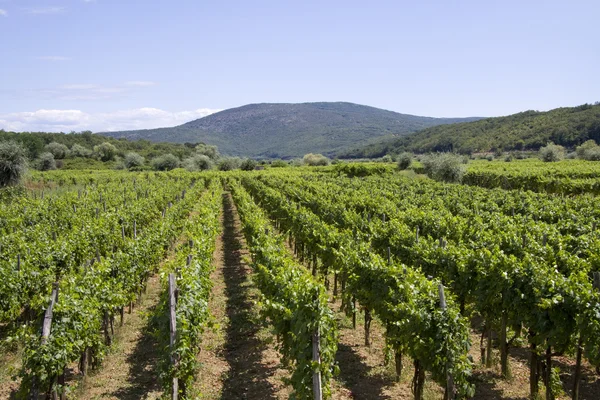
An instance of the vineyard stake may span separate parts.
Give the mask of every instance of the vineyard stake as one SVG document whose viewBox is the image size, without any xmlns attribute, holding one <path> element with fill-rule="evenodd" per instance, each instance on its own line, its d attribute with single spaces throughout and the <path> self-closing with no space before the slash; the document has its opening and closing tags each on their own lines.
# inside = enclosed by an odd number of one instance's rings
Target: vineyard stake
<svg viewBox="0 0 600 400">
<path fill-rule="evenodd" d="M 320 366 L 321 361 L 320 358 L 320 341 L 319 328 L 318 325 L 313 334 L 312 341 L 312 361 Z M 322 400 L 322 388 L 320 367 L 317 371 L 313 372 L 313 400 Z"/>
<path fill-rule="evenodd" d="M 446 380 L 447 378 L 446 392 L 445 399 L 455 399 L 455 389 L 452 375 L 447 372 Z M 445 312 L 447 308 L 443 284 L 440 283 L 438 286 L 440 302 L 440 308 Z M 448 365 L 446 365 L 446 369 L 448 372 Z"/>
<path fill-rule="evenodd" d="M 171 361 L 174 367 L 178 366 L 177 365 L 177 358 L 174 352 L 176 333 L 176 285 L 175 274 L 171 273 L 168 278 L 169 286 L 169 307 L 170 339 Z M 179 391 L 178 386 L 178 378 L 173 376 L 172 387 L 172 399 L 177 400 Z"/>
</svg>

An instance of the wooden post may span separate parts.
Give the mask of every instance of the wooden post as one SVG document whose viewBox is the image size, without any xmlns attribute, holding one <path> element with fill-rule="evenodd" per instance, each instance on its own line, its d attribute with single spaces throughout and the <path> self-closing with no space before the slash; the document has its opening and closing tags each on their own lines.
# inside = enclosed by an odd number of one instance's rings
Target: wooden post
<svg viewBox="0 0 600 400">
<path fill-rule="evenodd" d="M 580 333 L 580 336 L 578 340 L 576 358 L 576 363 L 574 375 L 574 380 L 572 400 L 579 400 L 580 383 L 581 373 L 581 365 L 583 349 L 583 340 Z"/>
<path fill-rule="evenodd" d="M 419 241 L 419 230 L 420 232 L 419 226 L 417 226 L 415 231 L 416 233 L 415 232 L 416 243 L 420 242 Z"/>
<path fill-rule="evenodd" d="M 312 361 L 320 365 L 321 362 L 320 357 L 320 338 L 319 331 L 318 326 L 313 334 L 312 341 Z M 320 369 L 313 372 L 313 400 L 322 400 L 322 386 Z"/>
<path fill-rule="evenodd" d="M 137 225 L 135 220 L 134 219 L 133 227 L 134 239 L 137 239 Z"/>
<path fill-rule="evenodd" d="M 50 334 L 53 314 L 53 309 L 55 305 L 58 300 L 58 282 L 54 282 L 51 294 L 50 303 L 45 313 L 42 327 L 42 331 L 41 342 L 42 346 L 46 344 Z M 38 377 L 34 375 L 32 378 L 32 383 L 31 390 L 29 396 L 29 400 L 37 400 L 39 396 L 39 386 Z M 56 396 L 55 391 L 52 396 Z"/>
<path fill-rule="evenodd" d="M 19 272 L 21 267 L 21 256 L 19 253 L 17 256 L 17 264 L 16 268 L 17 272 Z"/>
<path fill-rule="evenodd" d="M 353 306 L 352 313 L 352 319 L 353 329 L 356 329 L 356 299 L 353 295 L 352 300 L 352 308 Z"/>
<path fill-rule="evenodd" d="M 123 225 L 121 227 L 122 238 L 124 241 L 125 237 L 125 229 Z"/>
<path fill-rule="evenodd" d="M 51 298 L 50 303 L 45 313 L 43 322 L 42 331 L 42 336 L 41 341 L 42 345 L 46 345 L 51 330 L 51 326 L 53 314 L 53 308 L 58 300 L 58 282 L 53 283 L 53 288 L 51 294 Z"/>
<path fill-rule="evenodd" d="M 371 314 L 369 309 L 365 307 L 364 314 L 364 320 L 365 340 L 365 346 L 370 347 L 371 344 L 370 339 L 370 326 L 372 319 Z"/>
<path fill-rule="evenodd" d="M 447 381 L 446 388 L 446 392 L 445 399 L 455 399 L 455 389 L 452 375 L 448 371 L 446 377 Z M 444 311 L 446 311 L 447 307 L 444 290 L 444 286 L 440 283 L 438 286 L 440 302 L 440 308 Z M 446 365 L 447 372 L 450 366 Z"/>
<path fill-rule="evenodd" d="M 387 248 L 387 264 L 390 265 L 391 265 L 391 251 L 389 245 Z"/>
<path fill-rule="evenodd" d="M 171 361 L 175 367 L 177 364 L 177 358 L 174 352 L 175 343 L 176 337 L 176 298 L 175 294 L 176 290 L 176 285 L 175 274 L 171 273 L 168 278 L 169 286 L 169 306 L 170 312 L 169 316 L 170 326 L 170 339 Z M 178 378 L 173 376 L 172 389 L 172 399 L 177 400 L 179 391 L 178 384 Z"/>
<path fill-rule="evenodd" d="M 385 224 L 386 220 L 386 215 L 387 214 L 383 213 L 382 218 L 382 222 L 384 222 Z"/>
</svg>

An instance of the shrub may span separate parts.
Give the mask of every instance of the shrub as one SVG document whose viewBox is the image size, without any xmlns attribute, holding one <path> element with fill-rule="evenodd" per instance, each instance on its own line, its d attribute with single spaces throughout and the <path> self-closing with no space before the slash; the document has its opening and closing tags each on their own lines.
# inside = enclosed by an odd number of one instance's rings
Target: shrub
<svg viewBox="0 0 600 400">
<path fill-rule="evenodd" d="M 53 155 L 54 159 L 62 159 L 66 158 L 69 154 L 69 150 L 67 146 L 63 144 L 55 142 L 51 142 L 44 147 L 45 152 L 49 152 Z"/>
<path fill-rule="evenodd" d="M 201 154 L 196 154 L 188 158 L 183 161 L 183 167 L 190 171 L 195 171 L 208 170 L 213 168 L 213 163 L 211 159 L 207 155 Z"/>
<path fill-rule="evenodd" d="M 594 140 L 589 140 L 580 145 L 576 149 L 577 156 L 581 159 L 592 161 L 600 161 L 600 146 L 598 146 Z"/>
<path fill-rule="evenodd" d="M 285 167 L 289 166 L 287 165 L 289 164 L 282 160 L 275 160 L 271 163 L 271 167 L 278 168 Z"/>
<path fill-rule="evenodd" d="M 0 145 L 0 187 L 18 184 L 27 171 L 27 163 L 26 150 L 21 146 L 14 142 L 2 142 Z"/>
<path fill-rule="evenodd" d="M 224 171 L 228 171 L 233 170 L 239 168 L 241 161 L 239 158 L 233 157 L 226 157 L 228 158 L 223 158 L 219 161 L 217 166 L 219 170 Z"/>
<path fill-rule="evenodd" d="M 168 153 L 168 154 L 163 155 L 153 159 L 152 162 L 152 166 L 155 170 L 162 171 L 168 171 L 177 168 L 179 165 L 180 160 L 172 154 Z"/>
<path fill-rule="evenodd" d="M 402 153 L 398 156 L 398 169 L 401 170 L 405 170 L 409 168 L 412 163 L 413 159 L 413 155 L 411 153 L 406 152 Z"/>
<path fill-rule="evenodd" d="M 145 161 L 144 157 L 134 152 L 130 152 L 125 155 L 123 162 L 125 168 L 129 169 L 142 166 L 143 165 Z"/>
<path fill-rule="evenodd" d="M 207 144 L 199 143 L 195 148 L 197 154 L 206 156 L 213 160 L 217 160 L 220 157 L 217 146 L 205 145 Z"/>
<path fill-rule="evenodd" d="M 92 154 L 92 150 L 78 144 L 74 144 L 71 149 L 71 155 L 75 157 L 90 157 Z"/>
<path fill-rule="evenodd" d="M 565 150 L 563 146 L 556 145 L 552 142 L 550 142 L 544 147 L 540 148 L 538 155 L 541 160 L 545 162 L 552 162 L 559 161 L 563 159 L 565 155 Z"/>
<path fill-rule="evenodd" d="M 55 159 L 52 153 L 48 152 L 45 152 L 40 154 L 37 160 L 37 168 L 42 171 L 53 170 L 57 168 Z"/>
<path fill-rule="evenodd" d="M 504 161 L 507 162 L 512 162 L 514 158 L 512 154 L 508 154 L 504 157 Z"/>
<path fill-rule="evenodd" d="M 117 153 L 117 150 L 115 146 L 110 143 L 106 142 L 103 143 L 95 146 L 94 147 L 94 153 L 96 153 L 101 161 L 109 161 L 113 160 Z"/>
<path fill-rule="evenodd" d="M 463 157 L 450 153 L 439 153 L 426 156 L 421 159 L 425 173 L 431 178 L 438 181 L 451 182 L 460 182 L 466 170 L 466 166 L 463 162 Z"/>
<path fill-rule="evenodd" d="M 393 159 L 391 155 L 387 154 L 386 155 L 382 157 L 381 161 L 384 163 L 389 163 L 393 162 Z"/>
<path fill-rule="evenodd" d="M 595 148 L 587 150 L 585 154 L 585 159 L 591 161 L 600 161 L 600 146 L 596 146 Z"/>
<path fill-rule="evenodd" d="M 255 160 L 248 158 L 246 159 L 244 159 L 240 164 L 240 169 L 246 171 L 250 171 L 255 169 L 258 164 Z"/>
<path fill-rule="evenodd" d="M 321 154 L 317 154 L 309 153 L 305 155 L 304 154 L 303 161 L 305 165 L 314 166 L 324 166 L 329 165 L 329 159 Z"/>
</svg>

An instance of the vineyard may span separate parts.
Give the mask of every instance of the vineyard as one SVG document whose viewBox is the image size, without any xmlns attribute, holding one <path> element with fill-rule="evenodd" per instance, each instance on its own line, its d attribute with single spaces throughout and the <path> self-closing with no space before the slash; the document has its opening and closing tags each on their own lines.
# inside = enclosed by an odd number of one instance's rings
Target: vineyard
<svg viewBox="0 0 600 400">
<path fill-rule="evenodd" d="M 274 168 L 261 171 L 201 172 L 35 172 L 24 186 L 0 191 L 0 372 L 0 397 L 21 399 L 150 398 L 189 399 L 271 398 L 319 399 L 568 399 L 600 399 L 600 208 L 596 196 L 600 191 L 600 172 L 593 162 L 577 162 L 553 171 L 541 163 L 493 163 L 471 167 L 464 176 L 465 185 L 443 183 L 377 166 L 335 166 L 320 168 Z M 128 340 L 148 346 L 148 364 L 140 368 L 140 353 L 124 349 Z M 122 388 L 105 390 L 111 378 Z"/>
</svg>

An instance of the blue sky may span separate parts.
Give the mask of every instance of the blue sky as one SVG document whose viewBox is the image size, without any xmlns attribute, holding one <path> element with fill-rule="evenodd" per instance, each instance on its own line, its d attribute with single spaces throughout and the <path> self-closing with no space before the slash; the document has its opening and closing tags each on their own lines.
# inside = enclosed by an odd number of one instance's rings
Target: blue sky
<svg viewBox="0 0 600 400">
<path fill-rule="evenodd" d="M 529 109 L 542 110 L 600 101 L 600 44 L 597 23 L 600 7 L 599 1 L 450 1 L 228 1 L 214 2 L 179 0 L 0 0 L 0 46 L 3 61 L 0 71 L 0 128 L 14 130 L 93 131 L 173 126 L 219 110 L 258 102 L 348 101 L 416 115 L 456 117 L 505 115 Z"/>
</svg>

